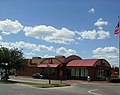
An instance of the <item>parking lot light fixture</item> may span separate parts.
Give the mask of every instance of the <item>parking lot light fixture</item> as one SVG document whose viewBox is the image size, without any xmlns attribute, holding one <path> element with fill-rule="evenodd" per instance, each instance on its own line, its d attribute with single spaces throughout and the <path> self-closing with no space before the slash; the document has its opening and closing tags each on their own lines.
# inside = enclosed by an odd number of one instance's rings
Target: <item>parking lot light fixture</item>
<svg viewBox="0 0 120 95">
<path fill-rule="evenodd" d="M 5 63 L 6 67 L 8 64 L 9 63 Z"/>
<path fill-rule="evenodd" d="M 4 67 L 5 71 L 5 81 L 7 81 L 7 77 L 8 77 L 7 73 L 7 69 L 8 63 L 0 63 L 6 67 Z"/>
</svg>

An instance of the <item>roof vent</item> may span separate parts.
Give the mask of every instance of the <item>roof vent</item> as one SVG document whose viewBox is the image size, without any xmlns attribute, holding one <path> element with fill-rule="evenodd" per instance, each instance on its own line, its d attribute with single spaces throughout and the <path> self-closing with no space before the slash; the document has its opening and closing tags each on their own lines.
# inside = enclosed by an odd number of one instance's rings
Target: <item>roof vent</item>
<svg viewBox="0 0 120 95">
<path fill-rule="evenodd" d="M 32 59 L 41 59 L 41 57 L 32 57 Z"/>
<path fill-rule="evenodd" d="M 55 58 L 65 58 L 65 56 L 55 56 Z"/>
</svg>

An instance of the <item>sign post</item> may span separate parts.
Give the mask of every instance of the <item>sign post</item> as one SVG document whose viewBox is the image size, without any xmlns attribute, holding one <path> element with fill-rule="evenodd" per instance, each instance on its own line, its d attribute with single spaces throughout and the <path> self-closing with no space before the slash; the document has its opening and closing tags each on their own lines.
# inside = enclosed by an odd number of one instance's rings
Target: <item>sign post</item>
<svg viewBox="0 0 120 95">
<path fill-rule="evenodd" d="M 63 66 L 61 62 L 60 67 L 60 83 L 62 83 L 63 72 L 62 67 Z"/>
</svg>

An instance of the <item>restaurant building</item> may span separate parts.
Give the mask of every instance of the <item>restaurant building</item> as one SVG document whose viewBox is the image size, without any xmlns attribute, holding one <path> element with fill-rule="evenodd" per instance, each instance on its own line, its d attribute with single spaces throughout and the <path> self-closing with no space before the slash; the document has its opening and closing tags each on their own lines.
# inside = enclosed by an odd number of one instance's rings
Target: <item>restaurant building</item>
<svg viewBox="0 0 120 95">
<path fill-rule="evenodd" d="M 48 58 L 34 57 L 31 59 L 27 59 L 25 63 L 27 65 L 25 69 L 21 71 L 17 71 L 17 75 L 20 76 L 32 76 L 32 74 L 37 73 L 39 73 L 47 76 L 48 75 L 49 75 L 51 79 L 65 79 L 63 80 L 73 79 L 82 80 L 80 79 L 86 80 L 89 75 L 92 81 L 93 80 L 104 80 L 109 77 L 111 76 L 111 67 L 109 63 L 104 59 L 82 59 L 81 57 L 74 55 L 72 55 L 68 57 L 62 56 L 56 56 L 53 58 Z"/>
</svg>

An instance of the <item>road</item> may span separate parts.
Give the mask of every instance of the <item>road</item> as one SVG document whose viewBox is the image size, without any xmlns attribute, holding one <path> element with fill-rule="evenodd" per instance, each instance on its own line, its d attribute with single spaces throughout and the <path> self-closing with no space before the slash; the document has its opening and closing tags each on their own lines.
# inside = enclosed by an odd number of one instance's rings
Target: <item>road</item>
<svg viewBox="0 0 120 95">
<path fill-rule="evenodd" d="M 51 88 L 41 88 L 33 87 L 25 85 L 15 84 L 2 84 L 1 82 L 0 87 L 0 95 L 57 95 L 55 94 L 60 95 L 120 95 L 120 84 L 113 84 L 107 83 L 109 84 L 104 83 L 100 83 L 88 82 L 69 82 L 73 85 L 68 87 Z M 48 82 L 48 80 L 34 80 L 30 78 L 16 78 L 23 81 L 27 80 L 25 81 L 33 81 L 40 82 L 38 81 L 44 82 Z M 13 79 L 15 79 L 14 77 Z"/>
<path fill-rule="evenodd" d="M 107 83 L 109 84 L 100 83 L 102 84 L 98 83 L 77 83 L 76 86 L 77 90 L 78 88 L 81 89 L 82 87 L 83 91 L 88 91 L 89 94 L 87 95 L 120 95 L 120 84 L 115 84 Z"/>
<path fill-rule="evenodd" d="M 61 88 L 38 88 L 24 85 L 20 85 L 16 84 L 18 85 L 14 84 L 0 84 L 0 95 L 57 95 L 55 94 L 60 95 L 88 95 L 88 93 L 84 94 L 80 94 L 84 92 L 79 92 L 73 91 L 75 90 L 71 88 L 73 87 Z"/>
</svg>

